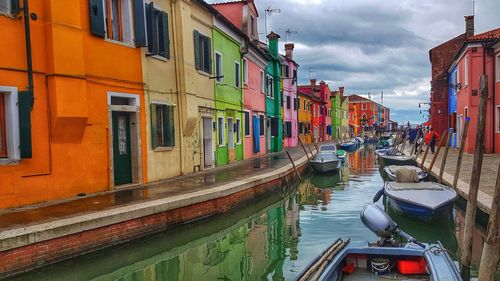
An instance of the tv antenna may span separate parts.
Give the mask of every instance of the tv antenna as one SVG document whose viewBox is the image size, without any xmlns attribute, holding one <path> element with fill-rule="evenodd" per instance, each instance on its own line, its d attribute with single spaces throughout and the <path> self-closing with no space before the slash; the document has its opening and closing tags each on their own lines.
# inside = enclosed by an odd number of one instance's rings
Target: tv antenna
<svg viewBox="0 0 500 281">
<path fill-rule="evenodd" d="M 266 42 L 267 44 L 268 40 L 267 38 L 268 32 L 267 21 L 267 17 L 272 15 L 274 13 L 281 13 L 281 9 L 273 8 L 272 9 L 271 5 L 270 5 L 266 7 L 265 12 L 265 20 Z"/>
<path fill-rule="evenodd" d="M 285 43 L 289 42 L 288 41 L 288 37 L 292 34 L 297 34 L 297 31 L 293 30 L 290 28 L 288 28 L 285 32 Z"/>
<path fill-rule="evenodd" d="M 309 67 L 309 79 L 313 79 L 313 75 L 314 77 L 316 73 L 315 71 L 315 68 L 313 68 Z"/>
</svg>

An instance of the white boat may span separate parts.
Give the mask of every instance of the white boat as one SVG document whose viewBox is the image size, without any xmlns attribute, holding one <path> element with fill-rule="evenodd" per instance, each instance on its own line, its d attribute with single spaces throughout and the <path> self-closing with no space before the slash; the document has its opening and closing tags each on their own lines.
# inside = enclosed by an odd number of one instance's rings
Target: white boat
<svg viewBox="0 0 500 281">
<path fill-rule="evenodd" d="M 310 162 L 311 166 L 315 172 L 324 173 L 334 171 L 340 169 L 342 161 L 337 155 L 336 151 L 337 151 L 335 144 L 325 144 L 320 146 L 319 151 L 315 156 Z"/>
</svg>

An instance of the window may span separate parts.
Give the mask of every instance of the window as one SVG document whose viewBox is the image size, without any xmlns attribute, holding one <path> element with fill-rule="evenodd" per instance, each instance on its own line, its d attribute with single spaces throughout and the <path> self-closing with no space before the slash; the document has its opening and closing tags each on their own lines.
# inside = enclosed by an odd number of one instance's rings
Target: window
<svg viewBox="0 0 500 281">
<path fill-rule="evenodd" d="M 251 35 L 253 36 L 257 35 L 255 33 L 255 18 L 252 16 L 250 16 L 250 27 Z"/>
<path fill-rule="evenodd" d="M 244 84 L 248 83 L 248 63 L 247 59 L 243 59 L 243 82 Z"/>
<path fill-rule="evenodd" d="M 495 129 L 496 127 L 495 131 L 496 133 L 500 133 L 500 106 L 496 106 L 496 114 L 495 119 L 496 121 L 495 124 L 496 122 Z"/>
<path fill-rule="evenodd" d="M 305 112 L 307 108 L 306 101 L 304 98 L 304 107 L 303 108 Z"/>
<path fill-rule="evenodd" d="M 234 75 L 235 83 L 235 87 L 239 88 L 241 85 L 240 78 L 241 80 L 240 73 L 240 64 L 239 62 L 235 62 L 234 65 Z"/>
<path fill-rule="evenodd" d="M 174 107 L 172 106 L 161 104 L 151 104 L 151 123 L 152 141 L 152 145 L 153 149 L 160 147 L 174 147 L 175 145 L 174 113 Z"/>
<path fill-rule="evenodd" d="M 245 136 L 250 136 L 250 113 L 247 111 L 244 112 L 245 132 Z"/>
<path fill-rule="evenodd" d="M 291 97 L 287 95 L 286 98 L 286 108 L 289 109 L 291 108 Z"/>
<path fill-rule="evenodd" d="M 366 110 L 367 109 L 367 105 L 364 103 L 362 103 L 362 110 Z"/>
<path fill-rule="evenodd" d="M 218 144 L 219 146 L 223 146 L 224 144 L 224 134 L 225 130 L 224 125 L 224 118 L 222 117 L 218 117 L 218 122 L 217 126 L 218 132 Z"/>
<path fill-rule="evenodd" d="M 274 79 L 269 75 L 267 75 L 267 92 L 266 92 L 268 97 L 273 98 L 274 98 Z"/>
<path fill-rule="evenodd" d="M 237 144 L 241 144 L 241 119 L 236 119 L 235 129 L 236 137 L 236 142 Z"/>
<path fill-rule="evenodd" d="M 285 124 L 285 134 L 284 132 L 285 137 L 292 137 L 292 122 L 290 121 L 286 121 Z"/>
<path fill-rule="evenodd" d="M 295 69 L 293 70 L 293 74 L 292 85 L 294 85 L 297 81 L 297 70 Z"/>
<path fill-rule="evenodd" d="M 168 59 L 170 58 L 169 43 L 168 16 L 167 14 L 156 9 L 152 7 L 152 3 L 150 4 L 146 4 L 146 15 L 148 46 L 148 51 L 149 55 L 158 55 Z"/>
<path fill-rule="evenodd" d="M 194 38 L 195 60 L 195 65 L 196 69 L 211 74 L 212 72 L 212 61 L 211 42 L 211 38 L 208 37 L 201 34 L 199 31 L 195 30 L 194 33 Z"/>
<path fill-rule="evenodd" d="M 264 115 L 260 115 L 259 118 L 260 134 L 260 136 L 264 136 L 265 134 L 265 120 Z"/>
<path fill-rule="evenodd" d="M 286 64 L 285 67 L 285 72 L 284 70 L 285 74 L 285 78 L 288 78 L 289 76 L 289 65 Z"/>
<path fill-rule="evenodd" d="M 4 158 L 7 157 L 7 151 L 6 136 L 6 132 L 5 109 L 4 94 L 0 94 L 0 158 Z"/>
<path fill-rule="evenodd" d="M 465 86 L 468 85 L 468 56 L 465 57 L 464 68 L 464 84 Z"/>
<path fill-rule="evenodd" d="M 29 115 L 31 111 L 30 102 L 21 102 L 21 96 L 26 95 L 26 93 L 18 93 L 16 87 L 6 87 L 0 86 L 0 159 L 7 158 L 10 160 L 18 160 L 25 157 L 23 151 L 24 148 L 30 155 L 31 147 L 31 142 L 30 135 L 23 132 L 23 128 L 31 131 L 31 126 L 27 119 L 20 120 L 20 115 L 22 116 Z M 25 139 L 20 139 L 22 135 Z"/>
<path fill-rule="evenodd" d="M 0 1 L 0 15 L 5 15 L 13 17 L 14 16 L 19 13 L 20 9 L 19 0 L 2 0 L 4 1 Z"/>
<path fill-rule="evenodd" d="M 104 13 L 105 21 L 106 38 L 118 41 L 124 42 L 133 43 L 132 20 L 132 6 L 131 0 L 104 0 L 103 2 L 105 14 Z"/>
<path fill-rule="evenodd" d="M 261 69 L 260 72 L 260 89 L 261 93 L 265 93 L 266 89 L 264 72 Z"/>
<path fill-rule="evenodd" d="M 215 55 L 215 72 L 216 78 L 215 78 L 217 82 L 222 83 L 223 81 L 223 77 L 222 60 L 222 56 L 220 53 L 216 52 Z"/>
<path fill-rule="evenodd" d="M 272 117 L 271 120 L 271 136 L 274 137 L 278 137 L 278 136 L 279 129 L 278 118 Z"/>
<path fill-rule="evenodd" d="M 456 77 L 455 82 L 456 84 L 460 83 L 460 67 L 457 67 L 456 73 Z"/>
<path fill-rule="evenodd" d="M 496 82 L 500 82 L 500 54 L 496 56 Z"/>
<path fill-rule="evenodd" d="M 468 113 L 468 109 L 466 106 L 464 109 L 464 114 L 465 118 L 468 118 L 469 117 Z"/>
</svg>

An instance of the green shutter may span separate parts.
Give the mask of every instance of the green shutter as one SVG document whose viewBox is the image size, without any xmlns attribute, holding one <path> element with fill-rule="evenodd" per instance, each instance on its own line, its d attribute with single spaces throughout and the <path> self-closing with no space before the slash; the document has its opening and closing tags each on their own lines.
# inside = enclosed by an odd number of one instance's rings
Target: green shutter
<svg viewBox="0 0 500 281">
<path fill-rule="evenodd" d="M 194 30 L 194 43 L 195 61 L 195 66 L 197 70 L 198 70 L 202 69 L 201 64 L 201 59 L 200 40 L 200 35 L 198 31 L 196 30 Z"/>
<path fill-rule="evenodd" d="M 100 37 L 104 38 L 106 34 L 105 30 L 104 11 L 103 0 L 89 0 L 90 23 L 91 27 L 91 33 L 99 37 Z"/>
<path fill-rule="evenodd" d="M 154 104 L 150 104 L 150 108 L 151 126 L 151 139 L 152 147 L 154 150 L 157 146 L 158 148 L 157 137 L 157 133 L 156 114 L 156 105 Z"/>
<path fill-rule="evenodd" d="M 133 0 L 134 26 L 135 39 L 135 43 L 136 47 L 144 47 L 147 45 L 145 27 L 144 8 L 144 4 L 143 0 Z"/>
<path fill-rule="evenodd" d="M 212 74 L 212 59 L 211 42 L 211 38 L 207 37 L 205 37 L 205 58 L 206 64 L 205 71 L 209 73 L 210 74 Z"/>
<path fill-rule="evenodd" d="M 167 118 L 167 122 L 165 122 L 167 127 L 166 133 L 167 135 L 167 146 L 170 147 L 174 147 L 175 145 L 175 132 L 174 113 L 174 107 L 172 106 L 168 106 L 167 109 L 167 115 L 166 113 Z"/>
<path fill-rule="evenodd" d="M 19 120 L 20 138 L 20 142 L 21 158 L 32 158 L 32 147 L 31 124 L 31 114 L 33 103 L 33 93 L 30 91 L 19 91 L 18 94 L 18 100 Z"/>
<path fill-rule="evenodd" d="M 155 41 L 156 39 L 154 35 L 154 9 L 153 2 L 146 4 L 146 23 L 147 39 L 147 43 L 148 51 L 151 55 L 155 53 Z"/>
<path fill-rule="evenodd" d="M 168 16 L 166 13 L 162 13 L 163 31 L 163 42 L 164 50 L 162 50 L 162 54 L 165 58 L 170 59 L 170 53 L 169 42 L 170 44 L 169 35 L 168 20 Z"/>
</svg>

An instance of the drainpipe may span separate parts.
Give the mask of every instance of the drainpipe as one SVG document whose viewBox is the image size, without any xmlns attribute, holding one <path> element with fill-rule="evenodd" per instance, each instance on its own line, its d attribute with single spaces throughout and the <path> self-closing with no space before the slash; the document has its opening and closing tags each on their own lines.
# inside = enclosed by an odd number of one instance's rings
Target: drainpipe
<svg viewBox="0 0 500 281">
<path fill-rule="evenodd" d="M 31 42 L 30 29 L 30 22 L 28 0 L 23 0 L 23 7 L 24 19 L 26 48 L 27 70 L 28 85 L 27 90 L 30 96 L 31 109 L 33 108 L 34 98 L 34 88 L 33 77 L 32 54 Z"/>
</svg>

